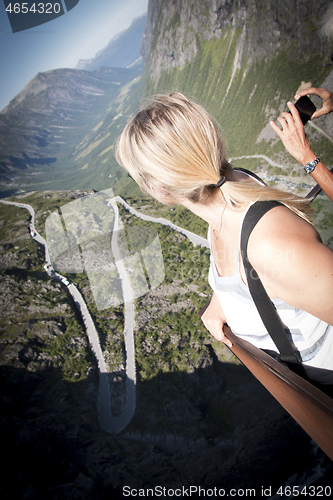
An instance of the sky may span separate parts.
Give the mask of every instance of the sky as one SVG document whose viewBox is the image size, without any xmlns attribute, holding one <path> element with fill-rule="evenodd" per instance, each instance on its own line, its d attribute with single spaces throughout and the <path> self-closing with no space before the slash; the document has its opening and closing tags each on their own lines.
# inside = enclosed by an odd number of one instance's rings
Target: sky
<svg viewBox="0 0 333 500">
<path fill-rule="evenodd" d="M 133 19 L 147 12 L 148 0 L 80 0 L 76 6 L 61 16 L 42 25 L 19 32 L 13 33 L 11 27 L 6 10 L 4 0 L 0 0 L 0 111 L 4 108 L 23 88 L 37 73 L 60 68 L 75 68 L 80 59 L 88 59 L 94 57 L 96 53 L 107 45 L 114 35 L 129 27 Z"/>
</svg>

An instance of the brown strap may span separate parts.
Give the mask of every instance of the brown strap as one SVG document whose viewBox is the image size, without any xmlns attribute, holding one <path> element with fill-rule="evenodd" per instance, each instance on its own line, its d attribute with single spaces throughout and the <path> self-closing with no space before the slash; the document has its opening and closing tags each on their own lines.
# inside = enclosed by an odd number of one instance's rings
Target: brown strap
<svg viewBox="0 0 333 500">
<path fill-rule="evenodd" d="M 333 461 L 333 400 L 311 384 L 258 348 L 234 335 L 229 328 L 225 326 L 224 333 L 231 341 L 233 345 L 232 351 L 240 360 L 298 423 L 304 430 L 328 456 Z"/>
</svg>

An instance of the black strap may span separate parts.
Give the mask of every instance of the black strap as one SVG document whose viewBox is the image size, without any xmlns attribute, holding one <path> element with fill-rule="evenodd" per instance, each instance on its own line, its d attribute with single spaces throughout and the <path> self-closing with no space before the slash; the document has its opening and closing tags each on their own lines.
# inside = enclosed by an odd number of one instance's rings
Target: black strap
<svg viewBox="0 0 333 500">
<path fill-rule="evenodd" d="M 281 205 L 281 203 L 272 201 L 255 202 L 249 209 L 244 219 L 241 237 L 241 252 L 249 288 L 252 297 L 263 322 L 267 330 L 279 352 L 281 361 L 285 362 L 289 368 L 303 377 L 307 378 L 304 367 L 302 366 L 299 354 L 295 349 L 288 337 L 286 330 L 257 273 L 249 261 L 247 251 L 248 240 L 252 231 L 263 215 L 273 208 Z"/>
</svg>

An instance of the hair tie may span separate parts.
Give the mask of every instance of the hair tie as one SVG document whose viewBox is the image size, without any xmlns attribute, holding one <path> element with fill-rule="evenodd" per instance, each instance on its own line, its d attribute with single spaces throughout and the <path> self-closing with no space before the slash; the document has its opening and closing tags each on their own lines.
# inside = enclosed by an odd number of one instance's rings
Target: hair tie
<svg viewBox="0 0 333 500">
<path fill-rule="evenodd" d="M 226 181 L 226 179 L 222 174 L 221 176 L 217 183 L 213 185 L 213 186 L 218 188 L 222 186 Z"/>
</svg>

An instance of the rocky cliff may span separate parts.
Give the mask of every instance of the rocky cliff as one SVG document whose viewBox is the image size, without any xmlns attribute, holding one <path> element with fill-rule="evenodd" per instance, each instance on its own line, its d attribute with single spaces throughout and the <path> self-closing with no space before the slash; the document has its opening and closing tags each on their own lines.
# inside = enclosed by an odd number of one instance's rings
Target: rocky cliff
<svg viewBox="0 0 333 500">
<path fill-rule="evenodd" d="M 254 60 L 270 61 L 282 50 L 288 51 L 290 59 L 306 62 L 315 54 L 325 54 L 330 47 L 324 45 L 317 34 L 321 19 L 330 3 L 328 0 L 311 1 L 303 2 L 299 0 L 235 0 L 206 0 L 202 1 L 182 0 L 167 1 L 149 0 L 147 20 L 141 52 L 145 61 L 149 61 L 150 77 L 155 81 L 160 77 L 161 71 L 183 66 L 193 61 L 198 52 L 200 39 L 208 41 L 225 37 L 228 30 L 240 30 L 242 34 L 238 42 L 238 65 L 250 66 Z"/>
<path fill-rule="evenodd" d="M 302 83 L 311 81 L 314 86 L 321 86 L 333 68 L 330 59 L 331 47 L 328 41 L 320 38 L 319 29 L 323 15 L 330 4 L 328 0 L 291 1 L 239 0 L 179 0 L 169 1 L 150 0 L 142 47 L 142 54 L 145 61 L 147 74 L 146 95 L 178 90 L 200 102 L 221 123 L 228 145 L 228 155 L 236 157 L 252 154 L 266 154 L 282 166 L 283 175 L 287 175 L 298 166 L 285 152 L 276 135 L 268 124 L 270 119 L 276 119 L 286 108 L 286 101 L 292 98 Z M 309 134 L 313 147 L 318 142 L 323 159 L 330 166 L 333 155 L 332 141 L 324 142 L 310 130 Z M 258 160 L 254 168 L 262 176 L 270 168 L 268 164 L 261 167 Z M 249 169 L 249 160 L 244 164 L 236 163 Z M 303 173 L 297 170 L 301 182 Z M 330 130 L 330 124 L 324 130 Z"/>
</svg>

